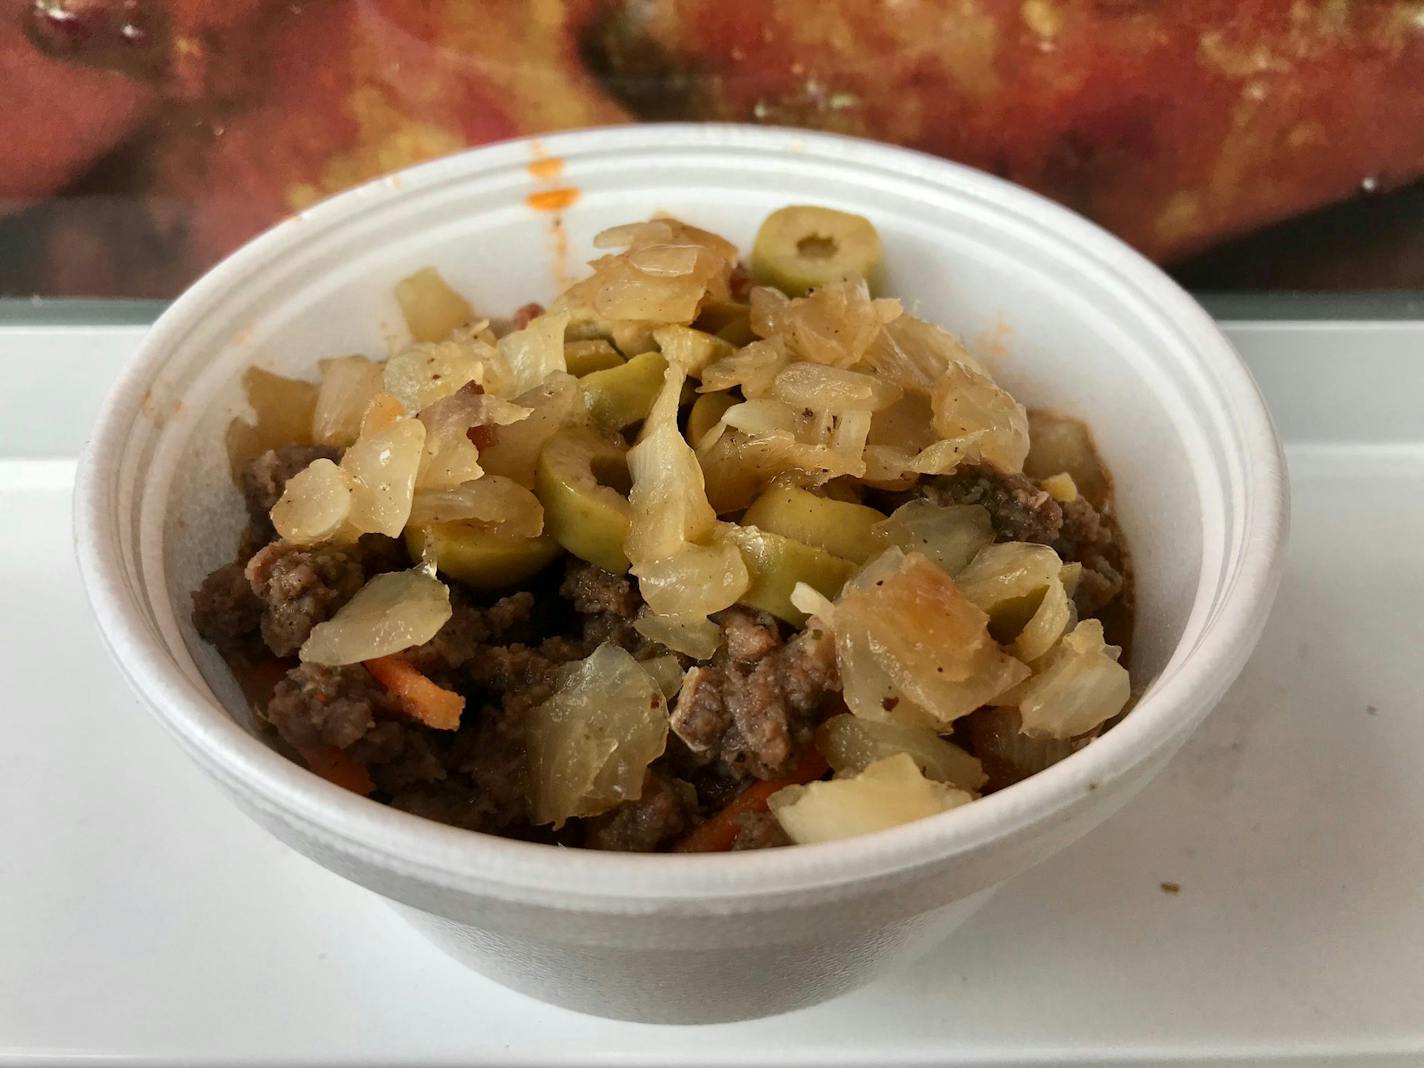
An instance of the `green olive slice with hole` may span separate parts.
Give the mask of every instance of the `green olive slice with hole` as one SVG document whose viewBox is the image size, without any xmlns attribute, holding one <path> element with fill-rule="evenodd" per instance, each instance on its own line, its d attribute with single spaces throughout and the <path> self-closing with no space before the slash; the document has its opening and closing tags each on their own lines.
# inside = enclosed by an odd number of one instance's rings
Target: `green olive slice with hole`
<svg viewBox="0 0 1424 1068">
<path fill-rule="evenodd" d="M 621 365 L 590 373 L 580 379 L 586 407 L 595 421 L 611 430 L 622 430 L 646 418 L 663 384 L 666 361 L 660 353 L 648 352 L 631 358 Z"/>
<path fill-rule="evenodd" d="M 861 504 L 822 497 L 796 486 L 770 486 L 752 503 L 741 522 L 826 550 L 833 555 L 861 564 L 885 546 L 874 532 L 875 525 L 886 520 L 886 516 L 877 510 Z"/>
<path fill-rule="evenodd" d="M 406 548 L 414 561 L 423 560 L 428 549 L 440 572 L 477 590 L 496 590 L 510 587 L 536 574 L 562 554 L 562 547 L 547 533 L 534 538 L 513 538 L 493 532 L 475 522 L 455 521 L 407 528 L 405 535 Z"/>
<path fill-rule="evenodd" d="M 791 603 L 791 595 L 797 583 L 804 582 L 832 600 L 858 568 L 854 562 L 831 554 L 822 549 L 751 526 L 730 526 L 727 533 L 742 553 L 751 579 L 750 585 L 739 599 L 739 603 L 763 610 L 796 626 L 803 625 L 808 617 Z"/>
<path fill-rule="evenodd" d="M 754 279 L 760 284 L 773 286 L 792 296 L 803 296 L 810 290 L 853 273 L 862 276 L 875 290 L 881 264 L 881 243 L 874 226 L 862 216 L 814 206 L 788 206 L 769 215 L 758 232 L 752 253 L 751 268 Z"/>
<path fill-rule="evenodd" d="M 630 485 L 625 446 L 621 440 L 590 428 L 567 428 L 556 433 L 542 449 L 533 487 L 544 508 L 545 532 L 570 553 L 617 575 L 627 571 L 629 564 L 623 548 L 629 530 L 629 506 L 626 495 Z"/>
<path fill-rule="evenodd" d="M 601 338 L 565 342 L 564 348 L 565 364 L 568 373 L 580 378 L 591 373 L 621 366 L 625 362 L 624 358 L 610 342 Z"/>
</svg>

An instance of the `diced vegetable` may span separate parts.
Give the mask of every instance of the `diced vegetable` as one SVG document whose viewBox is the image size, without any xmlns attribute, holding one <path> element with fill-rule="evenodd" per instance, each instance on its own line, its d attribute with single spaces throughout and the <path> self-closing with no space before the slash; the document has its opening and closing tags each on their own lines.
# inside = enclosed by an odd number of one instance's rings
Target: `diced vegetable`
<svg viewBox="0 0 1424 1068">
<path fill-rule="evenodd" d="M 751 262 L 753 277 L 761 284 L 774 287 L 794 296 L 803 296 L 810 290 L 851 275 L 872 279 L 878 276 L 881 263 L 881 241 L 873 225 L 865 217 L 818 206 L 789 206 L 773 213 L 762 223 L 755 240 Z"/>
<path fill-rule="evenodd" d="M 1062 562 L 1054 550 L 1047 546 L 1020 542 L 1006 542 L 986 546 L 956 575 L 956 582 L 964 596 L 990 616 L 990 633 L 1001 643 L 1011 643 L 1033 616 L 1050 586 L 1059 582 Z"/>
<path fill-rule="evenodd" d="M 512 537 L 477 522 L 448 522 L 408 527 L 405 533 L 407 550 L 415 561 L 431 558 L 440 572 L 478 590 L 496 590 L 508 588 L 526 580 L 556 560 L 563 551 L 558 542 L 546 534 L 535 538 Z"/>
<path fill-rule="evenodd" d="M 741 521 L 742 525 L 754 527 L 823 549 L 835 556 L 862 563 L 885 546 L 874 533 L 876 525 L 887 519 L 883 514 L 868 506 L 829 499 L 794 486 L 772 486 L 762 493 L 747 510 Z"/>
<path fill-rule="evenodd" d="M 623 546 L 629 531 L 630 505 L 622 490 L 631 485 L 626 448 L 619 438 L 587 428 L 571 428 L 556 433 L 542 451 L 534 488 L 543 504 L 550 534 L 569 552 L 618 575 L 629 568 Z"/>
<path fill-rule="evenodd" d="M 1071 478 L 1077 491 L 1096 507 L 1101 507 L 1111 494 L 1111 481 L 1106 468 L 1101 461 L 1090 430 L 1082 421 L 1049 411 L 1036 409 L 1027 413 L 1031 444 L 1028 455 L 1024 462 L 1024 470 L 1030 477 L 1043 480 L 1064 472 Z"/>
<path fill-rule="evenodd" d="M 674 554 L 687 543 L 708 543 L 716 527 L 716 516 L 707 500 L 702 472 L 695 455 L 677 427 L 678 403 L 686 373 L 671 365 L 666 369 L 663 388 L 646 420 L 638 443 L 628 453 L 628 467 L 633 480 L 630 495 L 631 523 L 624 551 L 634 564 L 657 561 Z"/>
<path fill-rule="evenodd" d="M 959 445 L 969 457 L 979 457 L 1006 472 L 1021 471 L 1029 449 L 1029 432 L 1026 412 L 1022 406 L 984 374 L 963 361 L 952 362 L 932 391 L 933 427 L 943 440 Z M 953 463 L 920 466 L 926 473 L 939 473 L 953 469 Z"/>
<path fill-rule="evenodd" d="M 479 451 L 471 439 L 469 432 L 484 412 L 485 407 L 479 387 L 470 384 L 458 392 L 427 405 L 418 417 L 425 430 L 425 439 L 415 485 L 421 489 L 449 490 L 481 477 L 483 470 L 479 462 Z"/>
<path fill-rule="evenodd" d="M 529 789 L 533 823 L 561 826 L 570 818 L 596 815 L 640 796 L 647 766 L 664 751 L 668 728 L 667 704 L 656 681 L 623 649 L 605 643 L 573 668 L 550 699 L 530 711 L 527 741 L 530 764 Z"/>
<path fill-rule="evenodd" d="M 374 577 L 332 618 L 314 627 L 300 651 L 301 661 L 331 666 L 351 664 L 383 657 L 426 642 L 435 635 L 452 614 L 448 589 L 436 579 L 418 570 L 380 574 Z"/>
<path fill-rule="evenodd" d="M 833 555 L 822 549 L 747 525 L 727 525 L 726 536 L 740 548 L 751 582 L 739 599 L 741 603 L 766 611 L 797 626 L 805 623 L 806 615 L 792 603 L 791 595 L 798 583 L 804 583 L 826 596 L 833 598 L 856 570 L 854 562 Z"/>
<path fill-rule="evenodd" d="M 653 330 L 653 337 L 666 361 L 681 367 L 690 375 L 698 376 L 708 364 L 732 355 L 735 350 L 733 345 L 718 337 L 700 330 L 678 325 L 669 325 Z"/>
<path fill-rule="evenodd" d="M 271 519 L 277 532 L 283 539 L 296 544 L 312 544 L 341 536 L 348 525 L 355 490 L 354 481 L 346 471 L 330 460 L 321 458 L 287 480 L 283 495 L 271 511 Z"/>
<path fill-rule="evenodd" d="M 858 371 L 805 361 L 797 361 L 790 364 L 778 372 L 772 386 L 771 395 L 793 407 L 832 412 L 857 411 L 873 412 L 886 409 L 900 399 L 902 392 L 899 387 Z"/>
<path fill-rule="evenodd" d="M 464 698 L 435 684 L 408 661 L 396 654 L 366 661 L 364 665 L 381 686 L 396 698 L 403 712 L 412 720 L 433 729 L 452 730 L 458 729 L 465 702 Z"/>
<path fill-rule="evenodd" d="M 865 362 L 880 378 L 922 395 L 930 394 L 955 363 L 961 363 L 982 371 L 959 340 L 943 328 L 906 313 L 887 323 L 865 354 Z"/>
<path fill-rule="evenodd" d="M 729 391 L 700 394 L 692 405 L 687 417 L 686 436 L 688 442 L 696 448 L 710 432 L 716 428 L 728 409 L 738 403 L 738 398 Z"/>
<path fill-rule="evenodd" d="M 373 433 L 364 432 L 344 454 L 340 466 L 351 475 L 354 486 L 349 522 L 359 531 L 399 537 L 409 517 L 416 478 L 421 464 L 426 431 L 424 425 L 416 419 L 403 416 L 384 429 Z"/>
<path fill-rule="evenodd" d="M 474 318 L 473 310 L 467 301 L 452 289 L 435 268 L 427 267 L 401 280 L 395 287 L 395 295 L 411 335 L 418 342 L 433 342 L 445 340 L 456 328 L 469 322 Z"/>
<path fill-rule="evenodd" d="M 383 374 L 384 389 L 400 401 L 407 413 L 418 413 L 431 403 L 454 393 L 470 382 L 481 382 L 496 356 L 495 350 L 488 345 L 476 340 L 416 343 L 391 357 L 386 363 Z"/>
<path fill-rule="evenodd" d="M 781 336 L 793 358 L 845 368 L 858 363 L 881 332 L 883 325 L 900 314 L 899 303 L 892 301 L 872 301 L 865 281 L 857 276 L 828 283 L 805 296 L 789 300 L 777 290 L 756 287 L 751 294 L 751 328 L 762 338 Z"/>
<path fill-rule="evenodd" d="M 298 753 L 309 769 L 320 777 L 333 784 L 363 796 L 368 796 L 375 791 L 375 785 L 366 767 L 345 751 L 334 746 L 310 746 L 298 748 Z"/>
<path fill-rule="evenodd" d="M 737 544 L 723 537 L 708 545 L 687 544 L 672 555 L 655 561 L 645 561 L 634 567 L 641 593 L 651 611 L 659 615 L 687 618 L 704 617 L 737 603 L 747 590 L 751 580 Z"/>
<path fill-rule="evenodd" d="M 698 660 L 707 660 L 715 654 L 721 641 L 720 628 L 708 619 L 702 618 L 663 616 L 647 613 L 639 616 L 633 625 L 636 631 L 649 640 L 661 644 L 674 651 Z"/>
<path fill-rule="evenodd" d="M 515 398 L 536 389 L 553 375 L 566 373 L 564 354 L 565 331 L 569 320 L 568 312 L 552 312 L 537 316 L 524 328 L 507 334 L 497 341 L 497 358 L 490 367 L 487 386 L 490 392 L 509 398 Z"/>
<path fill-rule="evenodd" d="M 745 398 L 751 399 L 766 395 L 772 388 L 777 376 L 790 362 L 790 357 L 779 339 L 754 342 L 705 366 L 701 371 L 699 391 L 704 393 L 739 388 Z"/>
<path fill-rule="evenodd" d="M 488 475 L 448 490 L 416 490 L 408 523 L 417 526 L 460 521 L 476 521 L 497 533 L 513 538 L 536 538 L 544 531 L 544 508 L 533 492 L 510 479 L 496 475 Z"/>
<path fill-rule="evenodd" d="M 1027 681 L 993 703 L 1018 708 L 1022 721 L 1022 731 L 1028 735 L 1067 738 L 1081 735 L 1099 726 L 1122 711 L 1131 695 L 1128 672 L 1116 661 L 1121 652 L 1120 647 L 1105 645 L 1101 621 L 1089 619 L 1081 622 L 1049 653 L 1043 666 Z"/>
<path fill-rule="evenodd" d="M 359 435 L 363 416 L 373 397 L 382 389 L 384 365 L 361 356 L 348 356 L 321 362 L 322 377 L 313 415 L 312 438 L 318 444 L 344 447 L 353 443 Z"/>
<path fill-rule="evenodd" d="M 768 807 L 794 843 L 805 844 L 829 841 L 877 831 L 948 811 L 973 800 L 969 793 L 926 778 L 910 755 L 903 753 L 876 761 L 853 777 L 784 788 L 769 798 Z"/>
<path fill-rule="evenodd" d="M 868 720 L 846 713 L 830 718 L 816 730 L 816 744 L 839 776 L 858 774 L 874 762 L 899 753 L 908 754 L 927 777 L 975 793 L 984 785 L 985 777 L 980 761 L 960 747 L 940 737 L 930 729 Z"/>
<path fill-rule="evenodd" d="M 980 550 L 993 543 L 994 533 L 991 519 L 986 509 L 978 505 L 937 505 L 922 498 L 905 503 L 875 528 L 875 534 L 887 544 L 896 546 L 906 552 L 920 552 L 951 576 L 959 575 Z"/>
<path fill-rule="evenodd" d="M 586 419 L 577 379 L 567 374 L 556 374 L 534 389 L 516 398 L 516 404 L 530 411 L 528 417 L 511 425 L 501 427 L 497 442 L 480 452 L 480 462 L 486 472 L 506 476 L 523 485 L 533 487 L 538 461 L 545 445 L 554 434 L 565 425 L 579 425 Z"/>
</svg>

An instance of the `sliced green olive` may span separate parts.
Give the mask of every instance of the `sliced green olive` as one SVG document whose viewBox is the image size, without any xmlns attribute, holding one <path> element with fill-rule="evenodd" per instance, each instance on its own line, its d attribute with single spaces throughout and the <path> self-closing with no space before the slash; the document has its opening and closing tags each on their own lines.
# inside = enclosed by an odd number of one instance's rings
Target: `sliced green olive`
<svg viewBox="0 0 1424 1068">
<path fill-rule="evenodd" d="M 698 395 L 693 403 L 688 415 L 686 427 L 686 439 L 695 447 L 720 420 L 727 410 L 738 403 L 738 398 L 728 390 Z"/>
<path fill-rule="evenodd" d="M 864 217 L 821 207 L 807 206 L 790 206 L 776 211 L 764 221 L 756 237 L 751 264 L 753 278 L 761 284 L 774 286 L 792 296 L 803 296 L 810 290 L 853 273 L 863 277 L 875 288 L 881 262 L 881 243 L 874 226 Z"/>
<path fill-rule="evenodd" d="M 623 357 L 610 342 L 604 339 L 590 339 L 567 342 L 564 346 L 564 353 L 567 372 L 577 377 L 582 377 L 591 373 L 620 366 L 625 362 Z"/>
<path fill-rule="evenodd" d="M 691 375 L 699 375 L 704 367 L 715 361 L 732 355 L 735 350 L 731 344 L 713 334 L 689 327 L 674 324 L 657 328 L 653 335 L 668 362 L 684 369 Z"/>
<path fill-rule="evenodd" d="M 633 357 L 619 366 L 593 372 L 581 378 L 584 401 L 594 420 L 610 430 L 621 430 L 638 422 L 646 417 L 663 385 L 666 362 L 661 354 L 649 352 Z"/>
<path fill-rule="evenodd" d="M 534 489 L 544 508 L 545 532 L 568 552 L 617 575 L 625 572 L 630 564 L 623 550 L 629 527 L 629 505 L 625 495 L 630 483 L 623 441 L 588 428 L 567 428 L 554 435 L 543 449 L 535 477 Z"/>
<path fill-rule="evenodd" d="M 836 598 L 845 582 L 858 570 L 855 563 L 804 543 L 750 526 L 731 526 L 727 533 L 741 551 L 751 578 L 750 586 L 739 599 L 740 603 L 764 610 L 796 626 L 804 624 L 807 616 L 791 603 L 791 595 L 798 581 L 806 583 L 828 598 Z"/>
<path fill-rule="evenodd" d="M 736 347 L 742 347 L 756 339 L 750 328 L 750 305 L 743 303 L 724 301 L 704 303 L 694 325 L 699 330 L 712 334 Z"/>
<path fill-rule="evenodd" d="M 495 590 L 509 587 L 525 580 L 553 562 L 562 552 L 560 545 L 547 534 L 532 538 L 513 538 L 491 532 L 477 523 L 456 521 L 406 529 L 405 536 L 407 549 L 413 560 L 421 561 L 428 547 L 440 572 L 479 590 Z"/>
<path fill-rule="evenodd" d="M 471 321 L 475 315 L 469 303 L 449 286 L 435 268 L 427 267 L 399 281 L 395 287 L 395 295 L 411 335 L 417 342 L 434 342 L 446 339 L 454 329 Z"/>
<path fill-rule="evenodd" d="M 795 486 L 772 486 L 763 492 L 748 509 L 743 518 L 743 523 L 823 549 L 832 554 L 861 564 L 884 547 L 873 531 L 874 525 L 885 521 L 886 515 L 865 505 L 822 497 Z"/>
</svg>

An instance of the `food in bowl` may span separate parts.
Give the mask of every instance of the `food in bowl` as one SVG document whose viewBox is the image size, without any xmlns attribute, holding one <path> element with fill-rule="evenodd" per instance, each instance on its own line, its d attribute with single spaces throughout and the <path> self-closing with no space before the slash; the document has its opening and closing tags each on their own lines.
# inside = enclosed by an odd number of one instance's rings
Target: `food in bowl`
<svg viewBox="0 0 1424 1068">
<path fill-rule="evenodd" d="M 210 574 L 193 596 L 193 624 L 226 657 L 279 746 L 323 777 L 400 809 L 478 831 L 569 846 L 632 851 L 748 849 L 845 837 L 945 811 L 1039 771 L 1092 741 L 1127 709 L 1132 686 L 1121 656 L 1131 631 L 1131 563 L 1113 511 L 1111 479 L 1081 422 L 1021 407 L 952 334 L 875 292 L 881 242 L 868 220 L 822 208 L 786 207 L 764 223 L 747 270 L 729 241 L 664 217 L 607 230 L 595 242 L 609 253 L 547 309 L 529 304 L 499 330 L 429 268 L 394 287 L 412 339 L 383 360 L 351 355 L 321 362 L 319 384 L 248 373 L 256 423 L 234 423 L 228 442 L 251 517 L 236 561 Z"/>
</svg>

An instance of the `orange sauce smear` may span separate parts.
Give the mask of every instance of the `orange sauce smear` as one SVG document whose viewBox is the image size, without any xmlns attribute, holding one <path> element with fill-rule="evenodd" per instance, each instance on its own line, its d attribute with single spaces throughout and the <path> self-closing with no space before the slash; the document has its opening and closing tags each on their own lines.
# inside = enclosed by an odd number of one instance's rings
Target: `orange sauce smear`
<svg viewBox="0 0 1424 1068">
<path fill-rule="evenodd" d="M 526 202 L 533 210 L 545 212 L 556 212 L 564 210 L 573 205 L 578 200 L 580 193 L 577 188 L 567 187 L 561 187 L 531 193 L 526 198 Z"/>
</svg>

